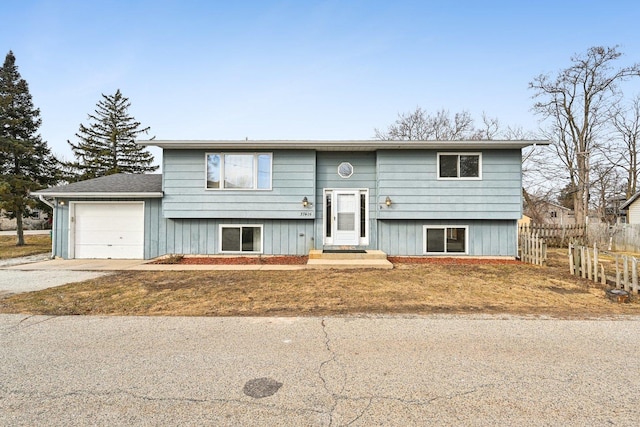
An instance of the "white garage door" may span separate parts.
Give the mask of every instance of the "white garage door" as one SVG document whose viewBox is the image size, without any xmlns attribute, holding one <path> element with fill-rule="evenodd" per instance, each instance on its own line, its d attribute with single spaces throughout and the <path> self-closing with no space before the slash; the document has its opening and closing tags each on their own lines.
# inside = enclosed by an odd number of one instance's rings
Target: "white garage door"
<svg viewBox="0 0 640 427">
<path fill-rule="evenodd" d="M 113 203 L 75 203 L 73 217 L 75 234 L 74 239 L 74 258 L 121 259 L 138 259 L 143 258 L 144 250 L 144 202 L 115 202 Z"/>
</svg>

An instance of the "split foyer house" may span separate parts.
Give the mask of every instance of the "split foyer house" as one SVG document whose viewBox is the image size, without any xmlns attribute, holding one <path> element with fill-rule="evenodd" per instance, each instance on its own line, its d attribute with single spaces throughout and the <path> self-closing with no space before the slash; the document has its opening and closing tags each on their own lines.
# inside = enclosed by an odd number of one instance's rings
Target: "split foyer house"
<svg viewBox="0 0 640 427">
<path fill-rule="evenodd" d="M 138 144 L 163 148 L 162 175 L 113 175 L 43 190 L 34 194 L 54 206 L 53 255 L 64 258 L 154 258 L 166 254 L 307 255 L 310 250 L 376 249 L 395 256 L 474 256 L 517 257 L 517 222 L 522 216 L 522 182 L 521 149 L 532 144 L 547 145 L 546 141 L 175 141 L 138 141 Z"/>
</svg>

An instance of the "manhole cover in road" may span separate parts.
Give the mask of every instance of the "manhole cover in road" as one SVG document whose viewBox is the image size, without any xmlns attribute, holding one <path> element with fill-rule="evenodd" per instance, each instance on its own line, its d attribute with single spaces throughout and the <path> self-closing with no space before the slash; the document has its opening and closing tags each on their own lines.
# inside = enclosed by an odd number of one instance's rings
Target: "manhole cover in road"
<svg viewBox="0 0 640 427">
<path fill-rule="evenodd" d="M 244 394 L 251 397 L 256 398 L 262 398 L 270 396 L 276 393 L 280 388 L 283 384 L 274 380 L 270 378 L 259 378 L 247 381 L 243 389 Z"/>
</svg>

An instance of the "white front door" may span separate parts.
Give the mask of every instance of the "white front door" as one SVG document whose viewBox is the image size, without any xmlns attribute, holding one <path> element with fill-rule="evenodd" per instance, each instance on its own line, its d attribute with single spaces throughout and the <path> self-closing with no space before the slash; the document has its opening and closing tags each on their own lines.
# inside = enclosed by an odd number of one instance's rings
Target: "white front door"
<svg viewBox="0 0 640 427">
<path fill-rule="evenodd" d="M 334 190 L 333 195 L 334 209 L 333 216 L 333 245 L 348 245 L 352 246 L 359 245 L 360 241 L 360 198 L 359 191 Z"/>
</svg>

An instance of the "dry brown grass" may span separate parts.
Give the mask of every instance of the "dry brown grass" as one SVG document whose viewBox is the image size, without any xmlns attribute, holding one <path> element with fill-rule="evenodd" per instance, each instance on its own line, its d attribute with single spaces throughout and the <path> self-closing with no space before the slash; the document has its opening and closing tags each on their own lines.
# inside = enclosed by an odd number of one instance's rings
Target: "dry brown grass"
<svg viewBox="0 0 640 427">
<path fill-rule="evenodd" d="M 548 267 L 540 267 L 524 264 L 508 264 L 504 265 L 445 263 L 421 264 L 398 264 L 394 270 L 341 271 L 337 270 L 257 271 L 124 272 L 85 282 L 0 299 L 0 312 L 63 315 L 80 314 L 101 315 L 252 316 L 303 316 L 369 314 L 486 313 L 490 314 L 541 315 L 574 318 L 632 314 L 640 316 L 640 303 L 616 304 L 606 300 L 602 286 L 569 275 L 565 252 L 553 252 Z"/>
<path fill-rule="evenodd" d="M 5 235 L 0 236 L 0 259 L 5 259 L 44 253 L 51 251 L 51 239 L 49 234 L 38 235 L 25 235 L 25 246 L 16 246 L 17 237 L 14 234 L 9 236 Z"/>
</svg>

